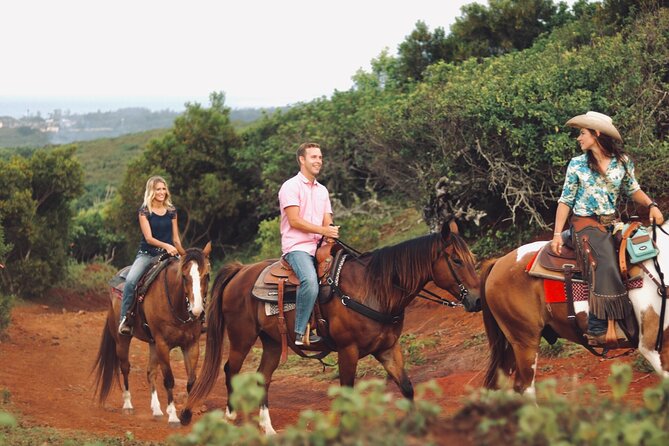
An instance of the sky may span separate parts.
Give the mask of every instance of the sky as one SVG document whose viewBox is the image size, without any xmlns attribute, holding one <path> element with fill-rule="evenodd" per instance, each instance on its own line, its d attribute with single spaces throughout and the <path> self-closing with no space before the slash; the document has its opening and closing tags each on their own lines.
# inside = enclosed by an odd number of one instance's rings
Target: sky
<svg viewBox="0 0 669 446">
<path fill-rule="evenodd" d="M 234 108 L 280 106 L 330 95 L 336 90 L 347 90 L 353 86 L 351 78 L 359 68 L 369 72 L 370 61 L 387 48 L 392 54 L 421 19 L 431 28 L 442 27 L 448 32 L 449 27 L 460 14 L 460 7 L 472 0 L 330 0 L 248 0 L 234 1 L 212 0 L 9 0 L 0 7 L 0 40 L 2 44 L 0 76 L 0 116 L 23 100 L 50 102 L 67 101 L 80 103 L 102 101 L 133 104 L 139 101 L 183 104 L 185 100 L 207 104 L 211 91 L 225 91 L 227 105 Z"/>
</svg>

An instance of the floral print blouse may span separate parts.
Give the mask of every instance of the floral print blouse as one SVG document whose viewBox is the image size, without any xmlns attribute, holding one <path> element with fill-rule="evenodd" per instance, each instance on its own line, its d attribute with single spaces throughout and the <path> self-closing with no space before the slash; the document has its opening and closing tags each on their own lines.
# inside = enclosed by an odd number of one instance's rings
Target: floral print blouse
<svg viewBox="0 0 669 446">
<path fill-rule="evenodd" d="M 558 201 L 570 207 L 575 215 L 581 216 L 604 215 L 614 214 L 616 210 L 616 203 L 622 189 L 629 197 L 641 188 L 634 177 L 634 165 L 630 159 L 626 158 L 627 168 L 614 157 L 611 161 L 604 175 L 592 171 L 587 163 L 587 154 L 582 154 L 571 159 L 568 166 L 561 196 Z"/>
</svg>

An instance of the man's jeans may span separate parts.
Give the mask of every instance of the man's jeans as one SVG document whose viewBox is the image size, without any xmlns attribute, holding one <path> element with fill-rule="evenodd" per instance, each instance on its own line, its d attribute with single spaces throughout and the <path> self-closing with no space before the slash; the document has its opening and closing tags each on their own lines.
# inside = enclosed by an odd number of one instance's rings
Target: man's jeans
<svg viewBox="0 0 669 446">
<path fill-rule="evenodd" d="M 151 266 L 153 257 L 146 253 L 139 251 L 128 273 L 124 287 L 123 294 L 120 317 L 121 321 L 126 314 L 132 302 L 133 296 L 137 283 L 142 276 Z"/>
<path fill-rule="evenodd" d="M 317 275 L 314 263 L 314 257 L 303 251 L 294 251 L 285 255 L 285 259 L 291 266 L 300 282 L 296 297 L 296 305 L 295 332 L 300 335 L 304 335 L 308 321 L 318 295 L 319 287 Z"/>
</svg>

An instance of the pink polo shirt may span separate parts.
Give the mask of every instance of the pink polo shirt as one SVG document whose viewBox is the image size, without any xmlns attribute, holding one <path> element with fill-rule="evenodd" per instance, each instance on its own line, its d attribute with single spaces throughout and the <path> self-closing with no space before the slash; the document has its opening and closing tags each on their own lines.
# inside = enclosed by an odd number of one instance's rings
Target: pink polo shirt
<svg viewBox="0 0 669 446">
<path fill-rule="evenodd" d="M 285 207 L 294 206 L 299 206 L 299 217 L 315 225 L 322 226 L 325 215 L 332 213 L 331 204 L 327 188 L 316 180 L 312 184 L 300 171 L 298 174 L 284 182 L 278 194 L 281 214 L 280 229 L 283 255 L 293 251 L 305 251 L 311 255 L 315 255 L 317 244 L 322 235 L 313 233 L 307 233 L 291 227 L 285 212 Z"/>
</svg>

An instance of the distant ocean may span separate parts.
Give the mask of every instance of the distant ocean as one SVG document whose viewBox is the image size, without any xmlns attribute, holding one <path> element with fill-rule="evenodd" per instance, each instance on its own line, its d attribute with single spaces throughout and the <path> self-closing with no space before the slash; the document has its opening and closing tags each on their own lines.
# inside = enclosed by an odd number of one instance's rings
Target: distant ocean
<svg viewBox="0 0 669 446">
<path fill-rule="evenodd" d="M 0 96 L 0 116 L 10 116 L 16 118 L 35 116 L 39 113 L 41 117 L 46 118 L 57 109 L 64 113 L 68 111 L 72 114 L 78 114 L 113 111 L 123 108 L 136 107 L 146 108 L 153 111 L 168 110 L 179 112 L 185 110 L 185 102 L 197 102 L 204 105 L 209 103 L 208 98 L 169 98 L 149 97 L 145 98 L 139 97 L 92 97 L 88 98 L 78 97 L 49 97 L 45 98 L 35 97 Z"/>
</svg>

